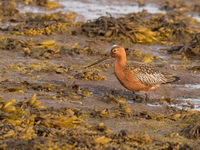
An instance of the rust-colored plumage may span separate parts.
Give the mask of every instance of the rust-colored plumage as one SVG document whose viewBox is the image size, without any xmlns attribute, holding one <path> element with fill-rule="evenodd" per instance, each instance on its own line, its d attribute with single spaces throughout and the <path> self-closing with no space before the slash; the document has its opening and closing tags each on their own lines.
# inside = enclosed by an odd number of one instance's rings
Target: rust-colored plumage
<svg viewBox="0 0 200 150">
<path fill-rule="evenodd" d="M 110 55 L 102 59 L 97 62 L 90 65 L 89 67 L 98 63 L 110 57 L 111 57 L 115 58 L 114 69 L 115 74 L 120 83 L 126 88 L 131 91 L 136 92 L 140 92 L 146 94 L 146 101 L 147 99 L 147 95 L 146 93 L 150 90 L 156 89 L 157 88 L 162 84 L 170 83 L 178 80 L 179 78 L 173 75 L 171 75 L 159 72 L 157 69 L 150 65 L 145 64 L 138 62 L 132 61 L 134 62 L 128 62 L 126 58 L 126 53 L 124 48 L 119 46 L 114 45 L 111 50 Z"/>
</svg>

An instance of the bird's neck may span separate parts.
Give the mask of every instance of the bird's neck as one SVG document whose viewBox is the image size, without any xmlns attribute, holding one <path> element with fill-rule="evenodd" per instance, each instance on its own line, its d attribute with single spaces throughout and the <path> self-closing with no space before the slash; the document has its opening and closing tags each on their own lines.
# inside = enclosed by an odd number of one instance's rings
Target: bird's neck
<svg viewBox="0 0 200 150">
<path fill-rule="evenodd" d="M 126 61 L 126 55 L 121 55 L 123 56 L 118 56 L 115 61 L 115 65 L 116 65 L 123 68 L 124 67 L 125 67 L 127 59 Z"/>
</svg>

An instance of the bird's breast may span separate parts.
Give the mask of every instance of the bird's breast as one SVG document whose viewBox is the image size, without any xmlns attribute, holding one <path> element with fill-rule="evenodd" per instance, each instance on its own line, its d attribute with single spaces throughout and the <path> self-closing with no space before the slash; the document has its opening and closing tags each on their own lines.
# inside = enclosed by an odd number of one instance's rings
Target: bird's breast
<svg viewBox="0 0 200 150">
<path fill-rule="evenodd" d="M 127 70 L 127 69 L 119 65 L 115 64 L 114 71 L 117 78 L 122 85 L 129 90 L 130 90 L 134 92 L 140 91 L 144 91 L 150 88 L 151 87 L 146 86 L 141 83 L 136 79 L 134 74 L 131 70 Z"/>
</svg>

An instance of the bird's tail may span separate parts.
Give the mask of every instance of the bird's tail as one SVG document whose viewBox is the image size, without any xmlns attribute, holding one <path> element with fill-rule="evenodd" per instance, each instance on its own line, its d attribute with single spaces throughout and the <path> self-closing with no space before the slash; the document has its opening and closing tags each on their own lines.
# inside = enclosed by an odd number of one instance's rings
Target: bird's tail
<svg viewBox="0 0 200 150">
<path fill-rule="evenodd" d="M 167 82 L 165 83 L 172 83 L 176 82 L 180 80 L 180 77 L 179 77 L 175 75 L 165 75 L 166 79 L 167 77 Z"/>
</svg>

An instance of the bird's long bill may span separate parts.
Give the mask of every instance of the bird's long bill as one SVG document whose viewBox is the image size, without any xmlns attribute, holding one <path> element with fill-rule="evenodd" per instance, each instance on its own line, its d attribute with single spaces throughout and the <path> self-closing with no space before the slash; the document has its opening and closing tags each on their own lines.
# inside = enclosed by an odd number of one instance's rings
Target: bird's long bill
<svg viewBox="0 0 200 150">
<path fill-rule="evenodd" d="M 111 58 L 111 56 L 107 55 L 109 56 L 106 56 L 99 60 L 91 64 L 86 67 L 87 68 L 100 63 L 105 60 Z"/>
</svg>

